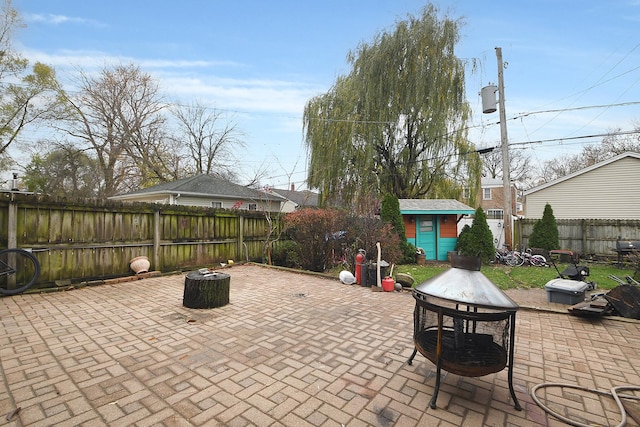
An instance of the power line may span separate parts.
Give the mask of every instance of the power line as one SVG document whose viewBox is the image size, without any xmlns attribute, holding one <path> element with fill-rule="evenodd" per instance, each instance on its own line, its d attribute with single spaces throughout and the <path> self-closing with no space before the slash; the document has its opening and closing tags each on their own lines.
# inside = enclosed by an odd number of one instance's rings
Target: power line
<svg viewBox="0 0 640 427">
<path fill-rule="evenodd" d="M 601 108 L 606 108 L 626 106 L 635 105 L 639 105 L 640 101 L 633 101 L 631 102 L 608 104 L 595 105 L 587 106 L 577 107 L 558 109 L 553 109 L 536 111 L 521 113 L 517 115 L 510 119 L 511 120 L 517 119 L 530 116 L 530 115 L 548 113 L 566 112 L 571 111 L 583 110 Z"/>
<path fill-rule="evenodd" d="M 559 142 L 573 140 L 593 138 L 612 136 L 620 136 L 627 135 L 640 134 L 640 129 L 635 130 L 627 131 L 621 131 L 606 133 L 587 135 L 580 136 L 559 138 L 555 138 L 533 141 L 513 143 L 509 144 L 510 148 L 512 146 L 538 144 L 549 142 Z"/>
</svg>

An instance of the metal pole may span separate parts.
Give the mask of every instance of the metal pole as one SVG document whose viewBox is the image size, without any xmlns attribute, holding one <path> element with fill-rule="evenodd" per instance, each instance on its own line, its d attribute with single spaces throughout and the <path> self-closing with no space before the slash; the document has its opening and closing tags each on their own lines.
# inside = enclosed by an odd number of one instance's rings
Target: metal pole
<svg viewBox="0 0 640 427">
<path fill-rule="evenodd" d="M 498 68 L 498 88 L 500 123 L 503 172 L 503 197 L 504 201 L 503 214 L 503 218 L 505 238 L 505 243 L 511 249 L 513 249 L 512 214 L 511 188 L 510 181 L 510 172 L 509 168 L 510 164 L 509 158 L 508 143 L 504 94 L 504 86 L 502 52 L 500 47 L 496 47 L 497 62 Z"/>
</svg>

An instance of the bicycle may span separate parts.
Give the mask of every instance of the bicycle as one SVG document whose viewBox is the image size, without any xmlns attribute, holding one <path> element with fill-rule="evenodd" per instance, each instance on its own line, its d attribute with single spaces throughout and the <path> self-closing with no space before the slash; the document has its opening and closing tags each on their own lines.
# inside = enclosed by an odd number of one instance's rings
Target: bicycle
<svg viewBox="0 0 640 427">
<path fill-rule="evenodd" d="M 536 254 L 532 254 L 532 250 L 530 248 L 518 254 L 525 260 L 523 261 L 529 265 L 541 267 L 548 267 L 550 266 L 547 262 L 546 258 L 542 255 Z"/>
<path fill-rule="evenodd" d="M 336 253 L 336 252 L 332 247 L 332 258 L 333 268 L 340 266 L 343 270 L 352 271 L 351 266 L 351 255 L 350 250 L 344 242 L 341 246 L 341 250 L 340 253 Z"/>
<path fill-rule="evenodd" d="M 35 284 L 40 274 L 40 264 L 34 254 L 23 249 L 16 248 L 0 249 L 0 294 L 5 295 L 15 295 L 25 291 Z"/>
<path fill-rule="evenodd" d="M 520 266 L 524 264 L 524 259 L 518 251 L 511 251 L 506 248 L 502 249 L 503 250 L 496 249 L 495 254 L 495 261 L 499 263 L 514 267 L 515 266 Z"/>
</svg>

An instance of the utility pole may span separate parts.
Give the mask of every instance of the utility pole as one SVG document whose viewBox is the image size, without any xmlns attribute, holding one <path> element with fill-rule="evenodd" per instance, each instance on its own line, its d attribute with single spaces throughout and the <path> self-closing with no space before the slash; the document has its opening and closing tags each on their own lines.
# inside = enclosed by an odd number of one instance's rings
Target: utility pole
<svg viewBox="0 0 640 427">
<path fill-rule="evenodd" d="M 506 118 L 504 92 L 504 84 L 503 71 L 504 67 L 502 57 L 502 52 L 500 47 L 496 47 L 497 62 L 498 70 L 498 94 L 499 108 L 501 143 L 503 170 L 503 197 L 504 201 L 503 214 L 503 218 L 505 239 L 505 243 L 511 249 L 513 249 L 512 214 L 512 204 L 510 174 L 510 167 Z"/>
</svg>

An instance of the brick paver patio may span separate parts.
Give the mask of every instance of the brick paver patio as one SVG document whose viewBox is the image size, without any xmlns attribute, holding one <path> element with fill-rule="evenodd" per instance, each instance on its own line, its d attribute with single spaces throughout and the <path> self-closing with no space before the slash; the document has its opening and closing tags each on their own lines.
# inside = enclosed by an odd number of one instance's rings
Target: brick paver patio
<svg viewBox="0 0 640 427">
<path fill-rule="evenodd" d="M 368 288 L 346 285 L 334 280 L 251 265 L 238 265 L 224 271 L 231 275 L 230 304 L 220 308 L 199 310 L 182 307 L 184 275 L 174 275 L 45 294 L 31 294 L 0 298 L 0 364 L 0 424 L 14 426 L 158 426 L 481 426 L 518 426 L 565 425 L 540 409 L 528 394 L 534 385 L 545 382 L 562 382 L 603 390 L 619 385 L 640 385 L 640 322 L 614 319 L 581 319 L 565 313 L 522 309 L 517 314 L 514 378 L 515 389 L 523 410 L 515 411 L 508 390 L 506 371 L 474 379 L 448 374 L 443 377 L 437 409 L 428 408 L 434 385 L 435 366 L 418 353 L 411 367 L 405 363 L 413 349 L 412 332 L 413 299 L 410 292 L 373 292 Z M 615 425 L 621 420 L 612 399 L 573 390 L 548 389 L 549 405 L 578 421 Z M 626 425 L 638 425 L 631 418 Z"/>
</svg>

